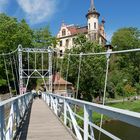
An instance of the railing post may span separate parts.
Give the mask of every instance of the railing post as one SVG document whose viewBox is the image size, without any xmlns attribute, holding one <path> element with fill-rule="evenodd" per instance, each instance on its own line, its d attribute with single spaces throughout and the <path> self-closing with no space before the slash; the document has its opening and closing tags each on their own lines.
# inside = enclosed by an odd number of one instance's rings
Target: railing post
<svg viewBox="0 0 140 140">
<path fill-rule="evenodd" d="M 67 103 L 65 98 L 64 101 L 64 124 L 67 125 L 67 104 L 66 106 Z"/>
<path fill-rule="evenodd" d="M 4 114 L 4 106 L 0 106 L 0 128 L 1 132 L 0 130 L 0 136 L 1 140 L 5 140 L 5 127 Z"/>
<path fill-rule="evenodd" d="M 48 105 L 50 108 L 51 104 L 51 99 L 49 94 L 47 98 L 48 98 Z"/>
<path fill-rule="evenodd" d="M 14 109 L 16 113 L 16 127 L 18 127 L 20 118 L 20 115 L 18 103 L 18 99 L 16 99 L 14 105 Z"/>
<path fill-rule="evenodd" d="M 27 109 L 28 105 L 26 96 L 24 96 L 23 99 L 25 106 L 25 111 Z"/>
<path fill-rule="evenodd" d="M 10 112 L 7 126 L 5 127 L 7 127 L 6 136 L 6 140 L 11 140 L 13 137 L 13 132 L 14 120 L 15 116 L 14 115 L 14 101 L 12 101 L 11 104 Z"/>
<path fill-rule="evenodd" d="M 57 116 L 58 114 L 57 112 L 58 108 L 58 99 L 56 97 L 55 102 L 55 112 Z"/>
<path fill-rule="evenodd" d="M 90 134 L 92 138 L 91 140 L 93 139 L 94 140 L 95 139 L 94 134 L 94 129 L 91 125 L 90 127 Z M 93 120 L 92 115 L 92 110 L 88 110 L 89 114 L 89 120 L 92 124 Z"/>
<path fill-rule="evenodd" d="M 51 95 L 50 99 L 51 109 L 53 109 L 53 97 Z"/>
<path fill-rule="evenodd" d="M 82 138 L 79 128 L 77 127 L 78 125 L 75 117 L 73 113 L 73 110 L 71 109 L 69 104 L 67 103 L 66 105 L 68 109 L 72 122 L 74 129 L 75 132 L 78 140 L 82 140 Z"/>
<path fill-rule="evenodd" d="M 88 109 L 86 105 L 84 105 L 84 140 L 88 140 L 88 133 L 89 135 L 88 129 L 89 115 Z"/>
<path fill-rule="evenodd" d="M 48 101 L 48 96 L 45 92 L 44 94 L 44 100 L 49 106 Z"/>
</svg>

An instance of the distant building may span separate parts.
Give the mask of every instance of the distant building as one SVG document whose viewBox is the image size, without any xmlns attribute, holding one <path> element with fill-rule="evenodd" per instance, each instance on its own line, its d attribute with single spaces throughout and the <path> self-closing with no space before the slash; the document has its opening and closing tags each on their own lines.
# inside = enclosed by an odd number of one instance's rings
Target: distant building
<svg viewBox="0 0 140 140">
<path fill-rule="evenodd" d="M 85 34 L 88 39 L 92 41 L 95 41 L 100 44 L 103 45 L 106 43 L 106 34 L 104 28 L 105 21 L 103 18 L 100 24 L 99 23 L 99 19 L 100 13 L 98 12 L 97 11 L 94 4 L 94 0 L 91 0 L 90 8 L 89 9 L 87 14 L 86 15 L 87 21 L 87 25 L 85 26 L 67 25 L 64 23 L 62 23 L 62 24 L 59 31 L 57 35 L 58 40 L 59 38 L 59 44 L 58 42 L 57 48 L 60 52 L 60 54 L 64 52 L 66 49 L 70 49 L 72 48 L 74 44 L 74 40 L 77 36 L 79 34 Z"/>
<path fill-rule="evenodd" d="M 73 84 L 65 80 L 60 76 L 59 72 L 56 72 L 53 76 L 52 80 L 53 79 L 52 87 L 53 93 L 58 95 L 65 96 L 73 97 L 74 96 L 73 89 Z M 49 83 L 45 84 L 47 85 L 47 89 L 49 89 Z M 43 86 L 45 85 L 43 84 L 42 84 Z"/>
</svg>

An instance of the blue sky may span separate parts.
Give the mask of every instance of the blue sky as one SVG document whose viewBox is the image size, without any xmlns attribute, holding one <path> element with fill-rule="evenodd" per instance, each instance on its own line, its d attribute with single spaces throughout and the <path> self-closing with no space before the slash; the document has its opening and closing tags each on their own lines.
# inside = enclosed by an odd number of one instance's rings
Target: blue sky
<svg viewBox="0 0 140 140">
<path fill-rule="evenodd" d="M 53 35 L 56 35 L 59 30 L 60 26 L 63 20 L 66 24 L 71 24 L 86 25 L 86 20 L 85 15 L 87 12 L 89 8 L 90 4 L 90 0 L 0 0 L 0 12 L 3 12 L 11 16 L 13 16 L 19 19 L 19 20 L 24 18 L 32 28 L 36 28 L 43 27 L 49 25 L 51 31 Z M 114 31 L 115 31 L 119 28 L 123 27 L 127 27 L 131 26 L 136 27 L 140 29 L 140 0 L 94 0 L 95 2 L 95 6 L 98 12 L 100 12 L 101 16 L 100 15 L 100 20 L 104 17 L 106 21 L 105 28 L 107 35 L 109 41 L 111 37 Z"/>
</svg>

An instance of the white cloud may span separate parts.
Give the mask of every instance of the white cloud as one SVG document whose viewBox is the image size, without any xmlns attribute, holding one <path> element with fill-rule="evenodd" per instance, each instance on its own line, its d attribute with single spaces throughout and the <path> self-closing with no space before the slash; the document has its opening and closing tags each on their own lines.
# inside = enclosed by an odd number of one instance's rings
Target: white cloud
<svg viewBox="0 0 140 140">
<path fill-rule="evenodd" d="M 0 0 L 0 13 L 5 11 L 5 9 L 8 3 L 8 0 Z"/>
<path fill-rule="evenodd" d="M 33 24 L 40 23 L 45 21 L 49 21 L 47 20 L 55 13 L 57 4 L 57 0 L 17 0 L 17 1 L 19 5 L 25 13 L 26 15 L 27 21 L 28 19 L 30 23 Z"/>
</svg>

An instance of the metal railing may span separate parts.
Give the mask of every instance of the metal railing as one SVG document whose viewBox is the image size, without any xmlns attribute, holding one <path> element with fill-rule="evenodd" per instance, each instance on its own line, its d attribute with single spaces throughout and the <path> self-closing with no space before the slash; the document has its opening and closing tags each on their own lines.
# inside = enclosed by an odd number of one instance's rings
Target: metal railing
<svg viewBox="0 0 140 140">
<path fill-rule="evenodd" d="M 32 95 L 31 93 L 27 93 L 22 95 L 21 95 L 17 97 L 14 97 L 5 101 L 0 102 L 0 139 L 3 140 L 12 140 L 15 135 L 20 124 L 24 116 L 27 109 L 28 109 L 30 102 L 31 104 L 32 99 Z"/>
<path fill-rule="evenodd" d="M 120 109 L 102 105 L 88 102 L 71 98 L 50 94 L 43 93 L 42 96 L 43 99 L 59 118 L 61 118 L 66 126 L 69 127 L 78 139 L 79 140 L 89 140 L 87 139 L 95 140 L 94 132 L 94 128 L 112 139 L 116 140 L 120 140 L 121 139 L 108 132 L 94 123 L 93 122 L 92 114 L 95 112 L 106 115 L 106 116 L 122 121 L 135 126 L 140 127 L 140 113 L 138 113 L 130 111 Z M 80 107 L 83 109 L 83 115 L 78 115 L 75 110 L 76 108 L 77 110 L 79 106 Z M 78 124 L 78 120 L 84 121 L 83 122 L 83 126 L 81 126 Z"/>
</svg>

